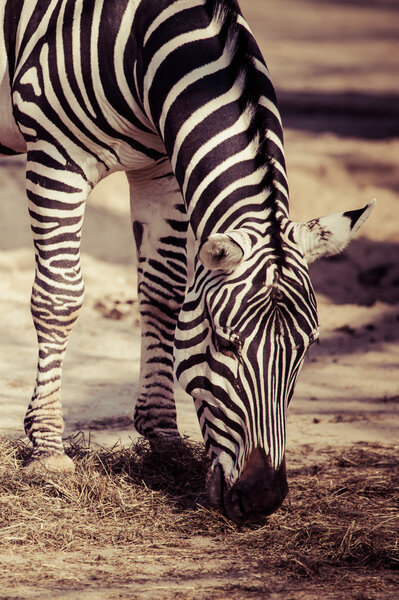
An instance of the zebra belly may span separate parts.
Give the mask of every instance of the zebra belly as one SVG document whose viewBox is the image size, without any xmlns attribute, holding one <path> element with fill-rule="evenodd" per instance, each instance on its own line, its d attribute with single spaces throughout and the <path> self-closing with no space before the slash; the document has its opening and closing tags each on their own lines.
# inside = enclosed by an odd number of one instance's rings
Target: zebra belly
<svg viewBox="0 0 399 600">
<path fill-rule="evenodd" d="M 1 64 L 0 66 L 0 154 L 6 154 L 22 153 L 26 152 L 26 143 L 15 121 L 13 113 L 8 70 L 6 67 L 1 74 Z"/>
</svg>

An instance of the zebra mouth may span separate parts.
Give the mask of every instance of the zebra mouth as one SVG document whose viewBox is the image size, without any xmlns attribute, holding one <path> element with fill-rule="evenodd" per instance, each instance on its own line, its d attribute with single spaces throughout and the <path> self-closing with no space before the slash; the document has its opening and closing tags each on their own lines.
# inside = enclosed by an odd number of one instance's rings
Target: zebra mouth
<svg viewBox="0 0 399 600">
<path fill-rule="evenodd" d="M 209 472 L 207 478 L 207 488 L 208 498 L 212 507 L 220 512 L 236 523 L 240 524 L 253 518 L 255 513 L 248 514 L 245 505 L 245 501 L 241 492 L 232 491 L 227 489 L 225 478 L 224 471 L 221 465 L 217 464 L 214 469 Z"/>
<path fill-rule="evenodd" d="M 239 524 L 245 523 L 258 518 L 268 516 L 280 507 L 288 492 L 288 487 L 284 461 L 278 469 L 273 469 L 269 463 L 265 463 L 262 455 L 262 465 L 258 464 L 256 469 L 247 467 L 232 487 L 227 487 L 223 467 L 218 463 L 207 475 L 207 490 L 210 503 L 216 509 L 223 513 L 230 519 Z M 261 454 L 256 449 L 255 454 Z"/>
<path fill-rule="evenodd" d="M 280 507 L 288 491 L 288 485 L 282 493 L 277 489 L 266 492 L 259 504 L 258 502 L 241 490 L 234 487 L 230 491 L 226 496 L 224 500 L 224 510 L 227 516 L 233 521 L 238 524 L 248 523 L 269 516 Z"/>
</svg>

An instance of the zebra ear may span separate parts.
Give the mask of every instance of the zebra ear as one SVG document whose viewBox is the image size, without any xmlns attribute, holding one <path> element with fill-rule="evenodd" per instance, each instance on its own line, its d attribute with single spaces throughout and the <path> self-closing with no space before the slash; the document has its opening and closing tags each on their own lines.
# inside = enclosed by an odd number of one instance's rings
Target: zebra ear
<svg viewBox="0 0 399 600">
<path fill-rule="evenodd" d="M 319 258 L 336 254 L 340 252 L 345 248 L 356 232 L 369 216 L 375 204 L 376 200 L 374 199 L 362 209 L 333 214 L 328 216 L 302 223 L 295 223 L 295 239 L 302 249 L 305 258 L 309 264 Z"/>
<path fill-rule="evenodd" d="M 211 234 L 201 245 L 198 252 L 199 259 L 204 266 L 210 270 L 220 270 L 227 271 L 235 269 L 249 252 L 252 246 L 249 236 L 244 232 L 233 230 L 228 232 Z"/>
</svg>

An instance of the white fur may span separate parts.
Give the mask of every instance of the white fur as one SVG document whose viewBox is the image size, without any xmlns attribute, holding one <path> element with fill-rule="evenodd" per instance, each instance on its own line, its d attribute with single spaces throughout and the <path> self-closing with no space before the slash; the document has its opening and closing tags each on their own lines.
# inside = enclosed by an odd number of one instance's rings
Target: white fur
<svg viewBox="0 0 399 600">
<path fill-rule="evenodd" d="M 304 223 L 295 223 L 295 237 L 297 242 L 300 246 L 307 262 L 310 263 L 321 257 L 334 255 L 342 251 L 350 241 L 356 232 L 366 220 L 374 207 L 376 201 L 374 198 L 367 206 L 367 208 L 353 225 L 350 218 L 343 213 L 338 213 L 327 216 Z"/>
<path fill-rule="evenodd" d="M 223 234 L 219 233 L 210 235 L 199 250 L 199 257 L 203 265 L 210 270 L 220 270 L 227 271 L 236 268 L 241 263 L 244 258 L 250 254 L 251 248 L 251 242 L 247 233 L 237 230 L 233 230 Z M 225 253 L 222 259 L 219 257 L 221 252 Z"/>
</svg>

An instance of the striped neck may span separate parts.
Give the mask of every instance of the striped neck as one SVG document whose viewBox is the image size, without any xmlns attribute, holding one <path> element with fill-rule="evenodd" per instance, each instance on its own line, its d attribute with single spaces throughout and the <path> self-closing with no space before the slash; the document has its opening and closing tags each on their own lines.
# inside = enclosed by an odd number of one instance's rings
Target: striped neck
<svg viewBox="0 0 399 600">
<path fill-rule="evenodd" d="M 137 74 L 144 108 L 162 138 L 184 197 L 192 228 L 197 238 L 203 239 L 213 232 L 238 228 L 248 221 L 266 228 L 271 224 L 273 228 L 283 217 L 288 216 L 288 188 L 286 178 L 281 121 L 277 107 L 274 90 L 260 52 L 235 2 L 220 1 L 214 2 L 187 2 L 187 8 L 182 11 L 182 3 L 170 4 L 149 21 L 143 40 L 143 61 Z"/>
</svg>

